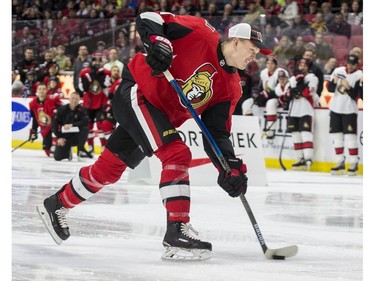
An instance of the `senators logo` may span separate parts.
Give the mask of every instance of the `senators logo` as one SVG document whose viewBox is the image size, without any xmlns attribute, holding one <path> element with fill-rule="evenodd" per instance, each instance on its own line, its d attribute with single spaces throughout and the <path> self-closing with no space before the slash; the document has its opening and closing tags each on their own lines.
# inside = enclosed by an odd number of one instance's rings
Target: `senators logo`
<svg viewBox="0 0 375 281">
<path fill-rule="evenodd" d="M 51 121 L 51 117 L 42 111 L 39 111 L 38 114 L 38 123 L 41 125 L 46 126 L 50 125 L 52 120 Z"/>
<path fill-rule="evenodd" d="M 207 102 L 211 98 L 212 94 L 212 77 L 217 71 L 211 64 L 207 63 L 202 66 L 198 68 L 192 76 L 185 81 L 177 80 L 181 86 L 182 90 L 185 95 L 190 102 L 193 108 L 198 108 Z"/>
</svg>

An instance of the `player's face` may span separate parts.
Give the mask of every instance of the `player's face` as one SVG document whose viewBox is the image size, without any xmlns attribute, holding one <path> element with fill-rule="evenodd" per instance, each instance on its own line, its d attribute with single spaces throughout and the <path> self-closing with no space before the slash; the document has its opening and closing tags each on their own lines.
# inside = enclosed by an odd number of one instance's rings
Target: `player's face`
<svg viewBox="0 0 375 281">
<path fill-rule="evenodd" d="M 284 86 L 286 85 L 289 79 L 287 78 L 289 77 L 279 77 L 278 80 L 281 85 Z"/>
<path fill-rule="evenodd" d="M 276 70 L 276 65 L 272 60 L 268 60 L 266 66 L 268 70 L 272 73 Z"/>
<path fill-rule="evenodd" d="M 47 94 L 47 90 L 45 85 L 41 85 L 37 87 L 37 96 L 38 96 L 40 100 L 44 100 L 46 98 Z"/>
<path fill-rule="evenodd" d="M 245 69 L 248 64 L 256 59 L 256 54 L 261 50 L 248 40 L 238 40 L 236 62 L 237 66 L 235 66 L 235 67 L 242 70 Z"/>
<path fill-rule="evenodd" d="M 358 65 L 356 64 L 347 63 L 347 68 L 349 73 L 350 73 L 354 72 L 357 68 Z"/>
</svg>

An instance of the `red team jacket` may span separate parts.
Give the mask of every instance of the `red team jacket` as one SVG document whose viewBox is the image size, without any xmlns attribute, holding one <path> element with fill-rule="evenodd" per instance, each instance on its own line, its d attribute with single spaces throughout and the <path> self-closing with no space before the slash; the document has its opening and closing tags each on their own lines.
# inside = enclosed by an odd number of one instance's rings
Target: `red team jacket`
<svg viewBox="0 0 375 281">
<path fill-rule="evenodd" d="M 48 134 L 51 129 L 52 120 L 54 116 L 54 113 L 57 108 L 63 104 L 58 96 L 53 96 L 47 95 L 46 99 L 43 102 L 39 101 L 38 97 L 33 98 L 33 99 L 29 104 L 31 115 L 33 119 L 32 129 L 37 130 L 38 126 L 39 126 L 41 130 L 41 134 L 44 138 Z"/>
<path fill-rule="evenodd" d="M 159 35 L 167 38 L 172 42 L 174 58 L 169 70 L 181 87 L 194 108 L 216 141 L 225 156 L 234 156 L 233 148 L 229 138 L 231 127 L 231 118 L 236 105 L 242 94 L 242 89 L 240 83 L 240 77 L 236 69 L 227 65 L 221 50 L 221 42 L 219 33 L 204 19 L 192 16 L 180 16 L 169 13 L 160 13 L 164 22 L 163 26 L 155 12 L 150 12 L 141 17 L 137 17 L 137 29 L 144 43 L 152 35 Z M 139 89 L 150 103 L 167 114 L 173 126 L 178 127 L 192 116 L 182 103 L 178 95 L 165 77 L 155 77 L 151 75 L 152 70 L 145 60 L 145 54 L 139 53 L 127 64 L 130 72 L 137 84 Z"/>
</svg>

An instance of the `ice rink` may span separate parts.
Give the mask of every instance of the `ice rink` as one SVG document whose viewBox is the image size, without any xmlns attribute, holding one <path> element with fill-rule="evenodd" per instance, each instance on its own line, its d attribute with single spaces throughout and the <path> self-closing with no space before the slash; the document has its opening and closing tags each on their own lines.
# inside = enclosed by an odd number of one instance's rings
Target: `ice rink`
<svg viewBox="0 0 375 281">
<path fill-rule="evenodd" d="M 249 187 L 246 196 L 251 206 L 268 247 L 277 248 L 295 244 L 300 248 L 296 256 L 283 261 L 266 259 L 240 199 L 230 197 L 218 186 L 191 186 L 191 222 L 202 240 L 210 241 L 213 245 L 212 259 L 201 262 L 167 262 L 160 259 L 163 250 L 162 241 L 165 231 L 165 211 L 156 185 L 137 185 L 127 183 L 127 171 L 118 183 L 105 188 L 90 199 L 70 211 L 68 215 L 71 237 L 60 246 L 56 245 L 46 230 L 36 211 L 35 206 L 42 203 L 43 199 L 57 191 L 64 184 L 71 179 L 81 166 L 91 164 L 93 159 L 82 163 L 75 158 L 70 162 L 57 162 L 45 156 L 43 151 L 17 149 L 12 156 L 12 280 L 17 281 L 35 280 L 40 281 L 123 281 L 127 280 L 142 281 L 304 281 L 326 281 L 331 280 L 350 281 L 363 280 L 363 177 L 334 176 L 325 173 L 267 170 L 268 187 Z"/>
</svg>

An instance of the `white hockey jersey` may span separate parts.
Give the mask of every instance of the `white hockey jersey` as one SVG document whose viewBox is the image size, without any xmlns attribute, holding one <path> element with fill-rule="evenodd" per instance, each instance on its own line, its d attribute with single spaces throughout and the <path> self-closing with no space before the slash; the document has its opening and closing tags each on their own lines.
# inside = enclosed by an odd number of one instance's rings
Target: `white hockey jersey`
<svg viewBox="0 0 375 281">
<path fill-rule="evenodd" d="M 318 82 L 318 78 L 312 73 L 308 73 L 304 78 L 304 83 L 308 84 L 308 87 L 310 91 L 310 94 L 308 98 L 302 96 L 298 99 L 294 98 L 291 102 L 289 107 L 291 111 L 290 112 L 290 116 L 295 117 L 300 117 L 308 115 L 310 116 L 314 116 L 314 106 L 316 106 L 319 101 L 319 97 L 317 93 Z M 289 79 L 290 87 L 295 89 L 297 82 L 294 76 Z"/>
<path fill-rule="evenodd" d="M 358 80 L 362 77 L 363 73 L 362 70 L 357 70 L 352 73 L 347 73 L 345 65 L 335 69 L 331 75 L 330 80 L 332 82 L 336 73 L 339 77 L 333 97 L 329 106 L 330 110 L 336 113 L 343 114 L 350 114 L 354 113 L 358 114 L 358 106 L 356 101 L 351 98 L 348 94 L 344 94 L 340 93 L 340 89 L 342 86 L 341 79 L 345 77 L 351 87 L 353 88 Z"/>
</svg>

